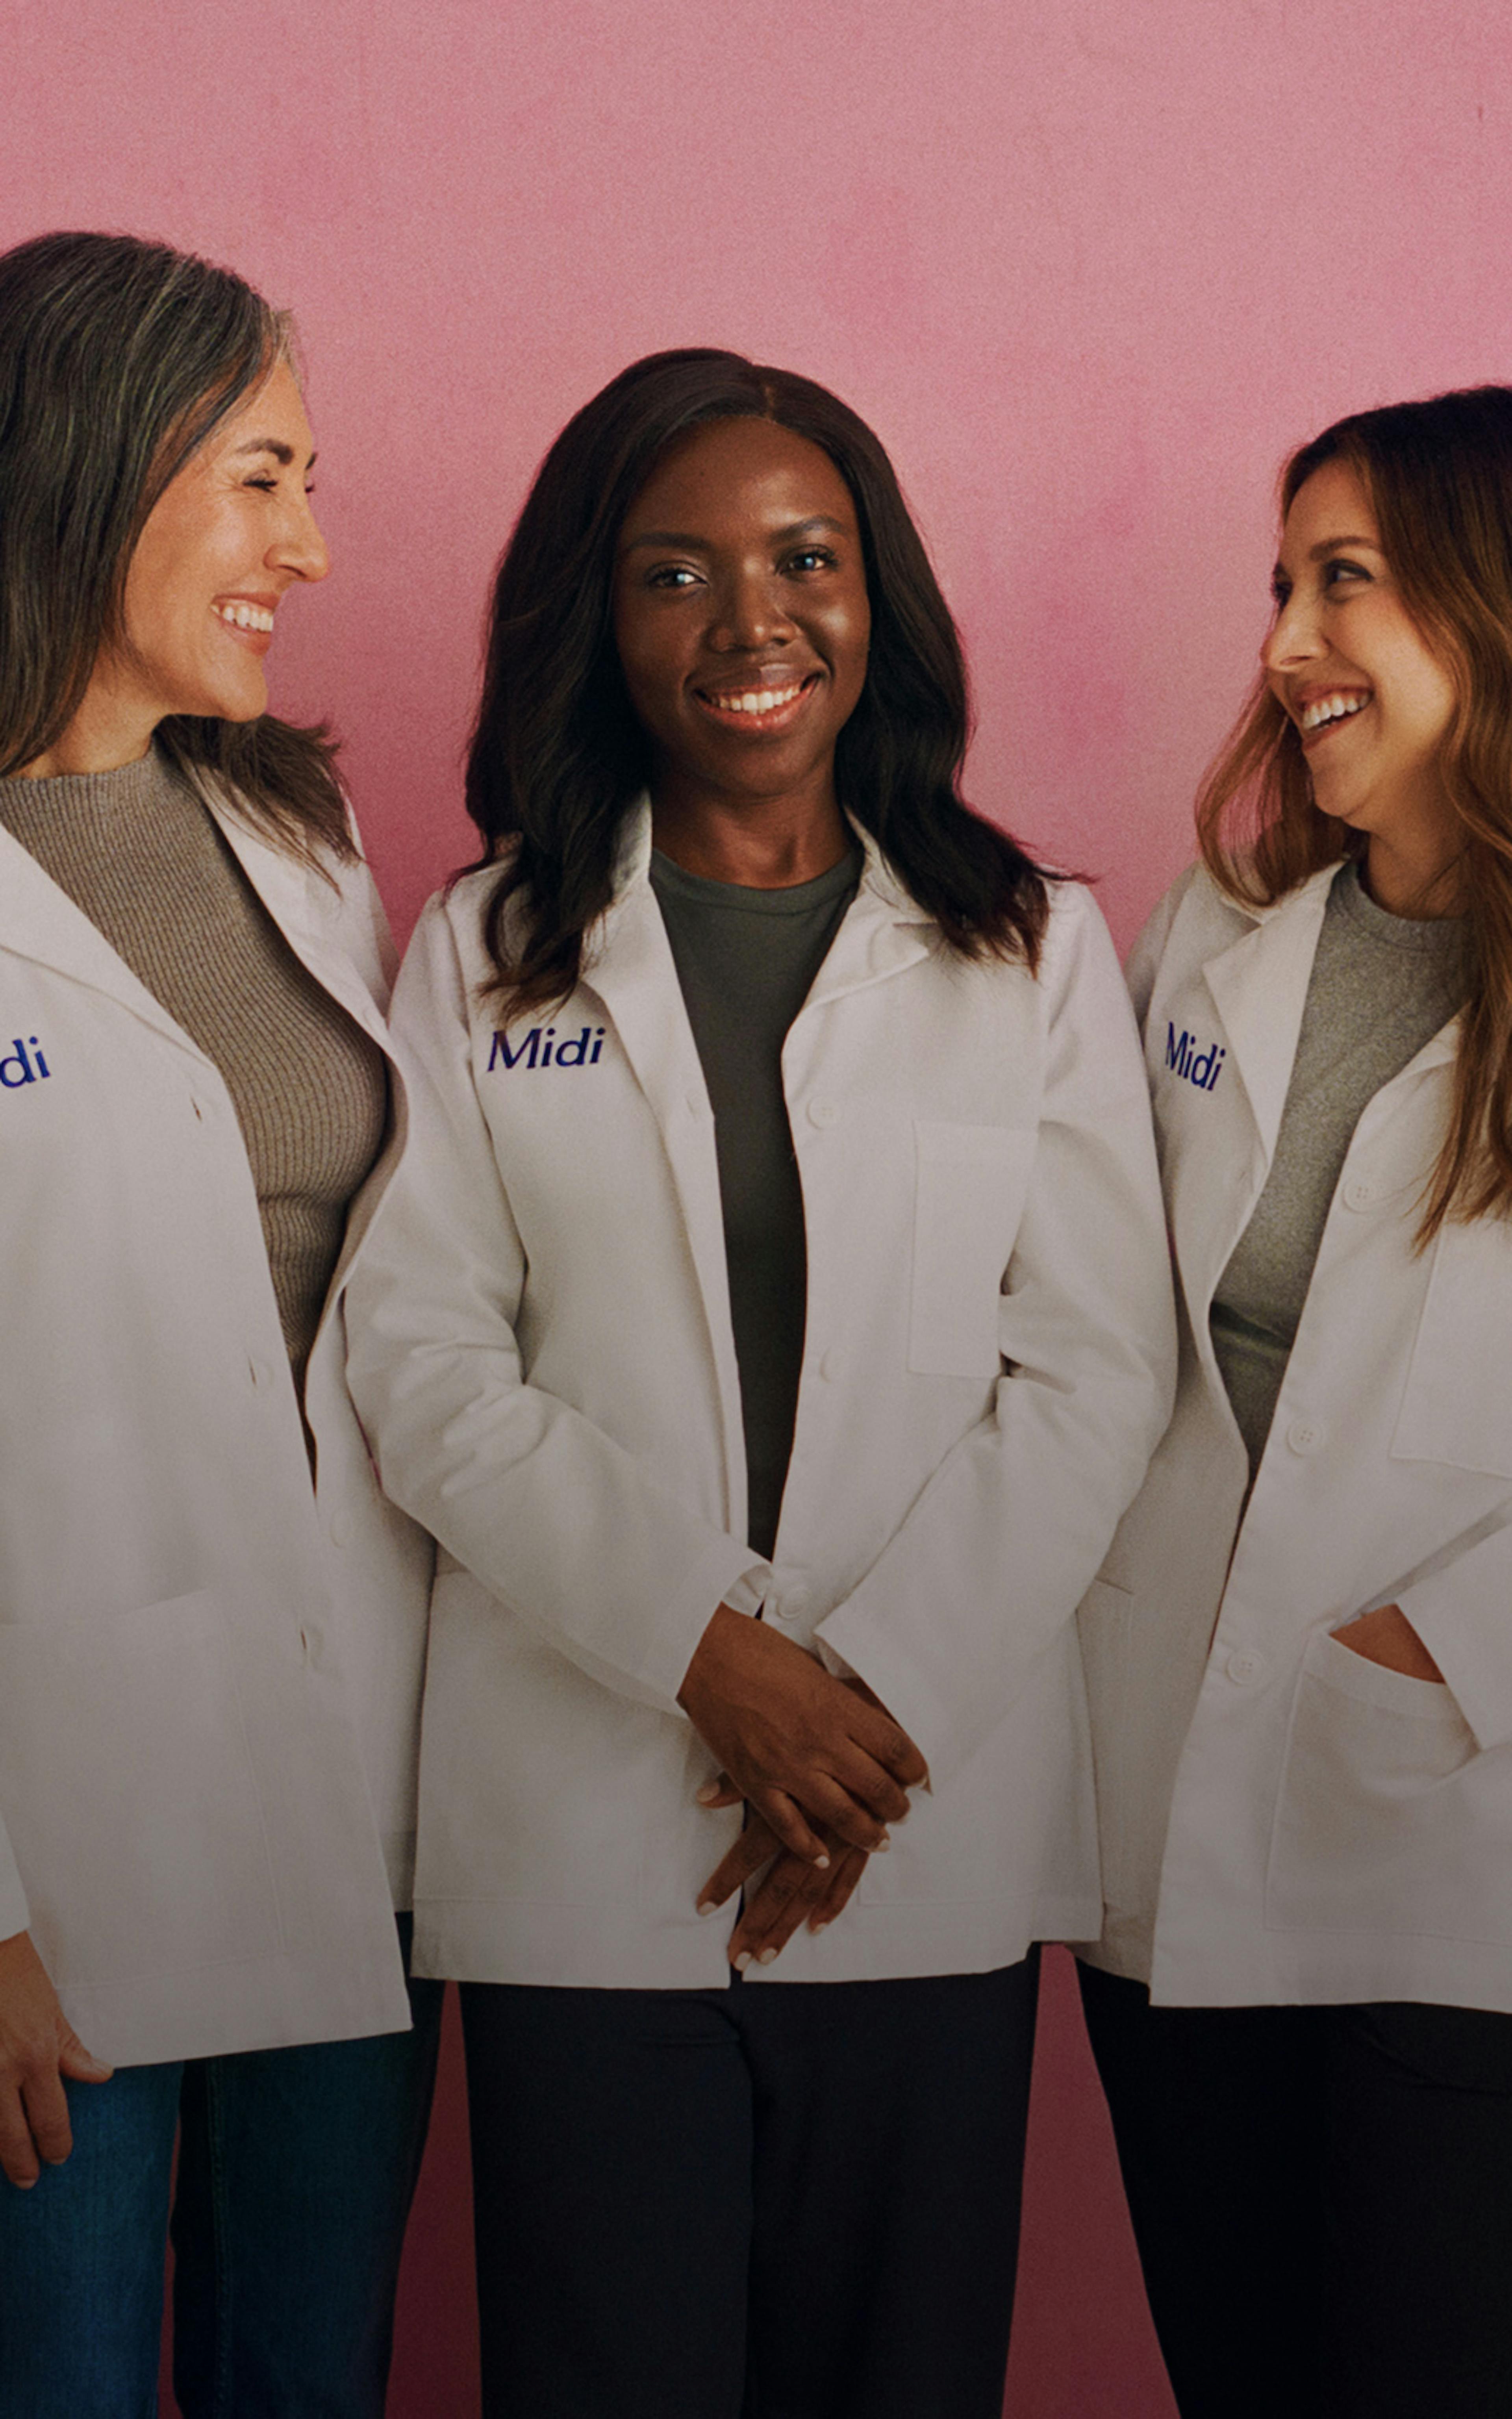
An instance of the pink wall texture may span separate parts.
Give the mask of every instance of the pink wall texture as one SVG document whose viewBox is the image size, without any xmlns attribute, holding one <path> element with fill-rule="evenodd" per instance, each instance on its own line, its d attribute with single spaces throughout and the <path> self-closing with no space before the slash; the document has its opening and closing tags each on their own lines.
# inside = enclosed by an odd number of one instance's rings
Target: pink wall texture
<svg viewBox="0 0 1512 2419">
<path fill-rule="evenodd" d="M 333 578 L 286 608 L 272 670 L 282 708 L 333 718 L 378 872 L 399 927 L 469 847 L 458 782 L 486 577 L 535 462 L 567 412 L 632 356 L 667 343 L 720 342 L 816 375 L 858 406 L 888 441 L 969 642 L 980 721 L 970 793 L 1051 858 L 1092 872 L 1122 941 L 1186 855 L 1191 790 L 1248 682 L 1263 621 L 1273 474 L 1285 449 L 1345 408 L 1512 372 L 1512 85 L 1504 0 L 820 0 L 801 13 L 733 0 L 267 0 L 254 11 L 223 0 L 73 0 L 65 11 L 8 11 L 0 40 L 0 245 L 54 224 L 125 226 L 226 258 L 301 317 Z M 1020 2419 L 1166 2412 L 1082 2055 L 1057 1983 L 1041 2096 L 1021 2335 L 1009 2407 Z M 455 2103 L 448 2102 L 410 2259 L 393 2409 L 401 2419 L 470 2409 Z"/>
</svg>

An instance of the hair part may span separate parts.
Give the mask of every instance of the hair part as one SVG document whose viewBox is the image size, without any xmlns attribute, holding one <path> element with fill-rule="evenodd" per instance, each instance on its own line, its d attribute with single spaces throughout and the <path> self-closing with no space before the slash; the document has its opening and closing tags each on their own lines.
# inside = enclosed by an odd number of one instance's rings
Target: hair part
<svg viewBox="0 0 1512 2419">
<path fill-rule="evenodd" d="M 480 864 L 503 863 L 484 918 L 496 994 L 508 1016 L 559 1003 L 578 981 L 589 930 L 610 904 L 621 826 L 651 775 L 650 747 L 629 703 L 614 643 L 612 596 L 617 540 L 627 511 L 670 446 L 694 430 L 729 418 L 764 418 L 816 444 L 834 461 L 856 503 L 872 617 L 867 684 L 836 747 L 839 798 L 875 840 L 914 899 L 934 917 L 946 944 L 964 958 L 1020 957 L 1035 968 L 1048 910 L 1044 876 L 1014 841 L 964 805 L 958 787 L 970 726 L 966 677 L 958 637 L 883 445 L 854 411 L 815 382 L 720 349 L 659 351 L 628 366 L 572 418 L 546 455 L 498 568 L 491 604 L 483 689 L 467 766 L 467 808 L 485 842 Z"/>
<path fill-rule="evenodd" d="M 1278 496 L 1282 519 L 1307 479 L 1331 460 L 1348 464 L 1371 500 L 1384 552 L 1407 611 L 1453 681 L 1458 702 L 1439 758 L 1443 785 L 1461 834 L 1457 873 L 1465 922 L 1465 996 L 1448 1132 L 1425 1190 L 1420 1248 L 1450 1219 L 1512 1213 L 1512 387 L 1488 385 L 1350 415 L 1327 428 L 1286 462 Z M 1339 856 L 1363 856 L 1365 840 L 1316 807 L 1299 733 L 1262 677 L 1198 792 L 1197 828 L 1202 856 L 1216 883 L 1242 905 L 1269 905 Z"/>
<path fill-rule="evenodd" d="M 124 596 L 131 558 L 153 506 L 210 433 L 291 354 L 291 323 L 234 272 L 164 245 L 127 236 L 62 232 L 39 237 L 0 255 L 0 776 L 15 773 L 54 745 L 80 708 L 102 650 L 124 643 Z M 248 724 L 175 716 L 158 725 L 157 739 L 173 763 L 231 784 L 255 824 L 285 849 L 318 864 L 323 848 L 344 857 L 353 853 L 329 732 L 262 716 Z"/>
</svg>

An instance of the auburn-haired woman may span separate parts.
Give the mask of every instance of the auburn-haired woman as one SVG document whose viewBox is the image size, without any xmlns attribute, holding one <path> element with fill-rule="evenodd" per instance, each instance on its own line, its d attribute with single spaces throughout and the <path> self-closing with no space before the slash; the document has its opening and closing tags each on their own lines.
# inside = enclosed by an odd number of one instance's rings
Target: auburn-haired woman
<svg viewBox="0 0 1512 2419">
<path fill-rule="evenodd" d="M 1085 1994 L 1160 2331 L 1183 2414 L 1489 2414 L 1512 2405 L 1512 390 L 1490 387 L 1363 413 L 1330 427 L 1288 465 L 1273 615 L 1257 695 L 1207 785 L 1198 814 L 1203 859 L 1160 907 L 1134 957 L 1188 1341 L 1173 1424 L 1083 1610 L 1094 1717 L 1107 1917 Z"/>
<path fill-rule="evenodd" d="M 0 2405 L 8 2419 L 138 2419 L 154 2409 L 175 2128 L 176 2389 L 185 2419 L 235 2411 L 378 2419 L 394 2280 L 433 2073 L 436 1986 L 418 1987 L 412 2032 L 392 1904 L 406 1904 L 429 1543 L 379 1498 L 344 1382 L 339 1288 L 360 1242 L 345 1213 L 393 1125 L 383 1018 L 386 933 L 322 737 L 270 717 L 262 666 L 285 595 L 324 577 L 327 556 L 307 493 L 312 444 L 282 317 L 225 270 L 129 237 L 58 233 L 0 256 L 0 1246 L 7 1273 L 0 1471 Z"/>
<path fill-rule="evenodd" d="M 1137 1052 L 1103 928 L 1084 888 L 1052 880 L 959 799 L 966 695 L 957 638 L 882 447 L 852 411 L 812 382 L 712 350 L 638 362 L 579 411 L 548 453 L 501 563 L 468 790 L 485 859 L 425 911 L 395 1001 L 415 1100 L 413 1148 L 376 1222 L 352 1312 L 353 1383 L 389 1488 L 441 1542 L 425 1701 L 417 1941 L 424 1969 L 464 1980 L 487 2408 L 497 2413 L 996 2419 L 1004 2383 L 1038 1939 L 1065 1934 L 1096 1886 L 1071 1618 L 1169 1408 L 1169 1285 Z M 744 1913 L 710 1918 L 745 1884 Z"/>
</svg>

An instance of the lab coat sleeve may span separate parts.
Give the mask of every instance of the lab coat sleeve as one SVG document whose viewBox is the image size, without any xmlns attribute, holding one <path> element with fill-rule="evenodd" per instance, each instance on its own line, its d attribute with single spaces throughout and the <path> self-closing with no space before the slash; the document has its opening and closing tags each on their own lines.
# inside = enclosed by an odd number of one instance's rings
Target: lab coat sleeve
<svg viewBox="0 0 1512 2419">
<path fill-rule="evenodd" d="M 527 1383 L 514 1327 L 525 1280 L 525 1257 L 471 1077 L 464 982 L 448 920 L 434 903 L 419 924 L 395 993 L 393 1035 L 406 1081 L 410 1122 L 407 1148 L 367 1237 L 347 1297 L 350 1381 L 385 1490 L 496 1596 L 598 1681 L 674 1715 L 677 1688 L 715 1610 L 743 1575 L 756 1574 L 751 1610 L 771 1570 L 742 1542 L 708 1523 L 651 1479 L 643 1464 L 564 1401 Z"/>
<path fill-rule="evenodd" d="M 1435 1660 L 1481 1749 L 1512 1742 L 1512 1507 L 1508 1507 L 1505 1524 L 1484 1535 L 1429 1575 L 1400 1591 L 1396 1601 Z"/>
<path fill-rule="evenodd" d="M 1103 921 L 1084 890 L 1067 888 L 1057 903 L 1040 975 L 1046 1023 L 1046 1075 L 1034 1174 L 1003 1286 L 999 1337 L 1007 1371 L 996 1386 L 995 1411 L 952 1448 L 858 1587 L 821 1624 L 820 1638 L 870 1685 L 923 1751 L 936 1786 L 998 1722 L 1037 1657 L 1074 1613 L 1170 1415 L 1177 1346 L 1171 1282 L 1145 1076 L 1128 1001 Z"/>
</svg>

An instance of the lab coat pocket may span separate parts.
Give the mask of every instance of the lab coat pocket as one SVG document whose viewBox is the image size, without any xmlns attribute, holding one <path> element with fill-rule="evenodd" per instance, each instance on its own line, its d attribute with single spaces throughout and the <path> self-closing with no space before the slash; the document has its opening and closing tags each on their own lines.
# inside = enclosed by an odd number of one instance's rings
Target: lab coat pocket
<svg viewBox="0 0 1512 2419">
<path fill-rule="evenodd" d="M 1506 1383 L 1507 1355 L 1512 1347 L 1512 1325 L 1504 1316 L 1512 1272 L 1512 1228 L 1504 1220 L 1489 1218 L 1464 1225 L 1447 1224 L 1440 1233 L 1391 1449 L 1392 1457 L 1443 1463 L 1480 1473 L 1512 1478 L 1512 1390 Z"/>
<path fill-rule="evenodd" d="M 1024 1208 L 1037 1139 L 1033 1130 L 916 1120 L 916 1194 L 908 1366 L 915 1373 L 977 1378 L 996 1376 L 1000 1366 L 997 1326 L 1001 1287 Z"/>
<path fill-rule="evenodd" d="M 140 1974 L 277 1954 L 282 1945 L 278 1903 L 224 1613 L 211 1591 L 56 1627 L 0 1623 L 0 1807 L 28 1895 L 33 1939 L 58 1987 L 121 1982 Z"/>
<path fill-rule="evenodd" d="M 1295 1695 L 1273 1832 L 1265 1917 L 1270 1930 L 1358 1932 L 1512 1942 L 1512 1863 L 1504 1856 L 1512 1756 L 1506 1749 L 1481 1753 L 1449 1689 L 1375 1666 L 1323 1631 L 1310 1641 Z"/>
<path fill-rule="evenodd" d="M 1109 1576 L 1106 1563 L 1078 1608 L 1077 1629 L 1093 1744 L 1102 1864 L 1105 1894 L 1114 1903 L 1122 1904 L 1130 1830 L 1130 1751 L 1133 1745 L 1127 1706 L 1134 1598 L 1128 1587 Z"/>
</svg>

